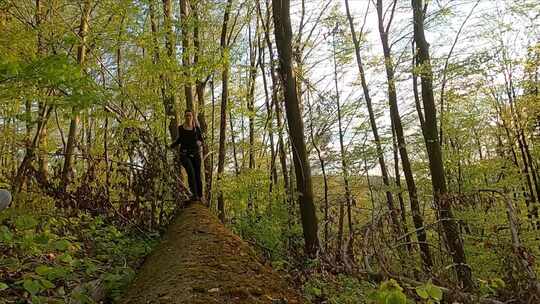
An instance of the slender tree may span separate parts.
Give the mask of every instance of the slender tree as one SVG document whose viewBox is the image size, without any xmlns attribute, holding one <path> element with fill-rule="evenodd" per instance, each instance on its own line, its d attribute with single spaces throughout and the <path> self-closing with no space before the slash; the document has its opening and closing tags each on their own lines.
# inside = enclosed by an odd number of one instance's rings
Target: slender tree
<svg viewBox="0 0 540 304">
<path fill-rule="evenodd" d="M 270 73 L 272 85 L 272 103 L 274 107 L 278 140 L 277 145 L 277 151 L 279 156 L 283 179 L 283 184 L 288 197 L 290 197 L 291 192 L 290 187 L 290 180 L 288 172 L 289 167 L 287 165 L 287 155 L 285 151 L 285 143 L 283 135 L 283 126 L 284 128 L 281 103 L 278 98 L 279 90 L 280 90 L 278 77 L 274 61 L 276 60 L 273 45 L 270 39 L 270 16 L 271 18 L 269 0 L 266 0 L 266 21 L 262 23 L 265 39 L 269 54 L 269 59 Z M 258 7 L 257 8 L 262 21 L 262 14 L 260 4 L 261 3 L 257 2 Z"/>
<path fill-rule="evenodd" d="M 437 117 L 433 91 L 432 78 L 432 74 L 429 51 L 429 46 L 425 38 L 424 29 L 424 8 L 422 0 L 412 0 L 414 28 L 414 39 L 416 43 L 418 54 L 418 64 L 422 66 L 421 80 L 422 94 L 422 99 L 424 108 L 426 145 L 429 161 L 429 165 L 432 181 L 435 203 L 436 203 L 448 245 L 455 267 L 458 278 L 465 289 L 472 289 L 474 285 L 471 269 L 467 263 L 463 246 L 463 242 L 459 234 L 458 225 L 453 216 L 450 197 L 448 195 L 443 162 L 440 144 L 437 132 Z"/>
<path fill-rule="evenodd" d="M 175 92 L 173 84 L 174 75 L 170 73 L 165 72 L 163 76 L 164 85 L 163 92 L 163 98 L 166 116 L 169 118 L 169 123 L 168 127 L 172 139 L 176 139 L 178 135 L 179 116 L 177 108 L 178 98 Z M 165 33 L 165 40 L 167 57 L 168 63 L 174 66 L 176 63 L 176 50 L 175 46 L 176 44 L 172 26 L 173 21 L 172 6 L 172 0 L 163 0 L 163 6 L 164 20 L 163 25 Z"/>
<path fill-rule="evenodd" d="M 397 144 L 396 134 L 395 129 L 392 124 L 392 138 L 393 148 L 394 170 L 394 174 L 395 184 L 398 192 L 397 195 L 400 208 L 400 213 L 401 219 L 403 226 L 403 231 L 405 236 L 405 240 L 407 244 L 407 248 L 410 252 L 412 248 L 410 236 L 408 231 L 406 215 L 407 215 L 405 205 L 403 194 L 399 164 L 399 148 Z"/>
<path fill-rule="evenodd" d="M 360 43 L 356 34 L 354 26 L 354 22 L 351 15 L 348 0 L 346 0 L 345 5 L 350 28 L 355 49 L 355 54 L 359 71 L 360 78 L 364 97 L 368 111 L 371 128 L 376 148 L 379 165 L 383 182 L 386 188 L 385 192 L 386 196 L 387 205 L 392 214 L 391 219 L 395 229 L 399 228 L 399 222 L 395 211 L 393 195 L 392 195 L 388 171 L 380 138 L 377 123 L 374 112 L 370 92 L 367 83 L 366 76 L 364 70 L 363 63 L 360 51 Z"/>
<path fill-rule="evenodd" d="M 347 164 L 344 140 L 344 132 L 342 124 L 342 113 L 339 88 L 338 83 L 337 61 L 336 56 L 336 45 L 335 36 L 339 29 L 337 24 L 332 33 L 333 59 L 334 71 L 335 99 L 338 117 L 338 130 L 340 149 L 342 175 L 344 184 L 345 196 L 347 208 L 347 216 L 349 228 L 349 239 L 351 243 L 353 238 L 352 219 L 351 214 L 352 196 L 349 184 L 349 173 Z M 343 233 L 344 227 L 343 220 L 344 206 L 343 201 L 340 200 L 338 234 L 338 258 L 340 259 L 344 255 L 343 240 Z"/>
<path fill-rule="evenodd" d="M 233 162 L 236 176 L 240 175 L 241 168 L 240 167 L 238 159 L 237 147 L 235 130 L 234 127 L 234 119 L 232 107 L 228 107 L 229 117 L 229 121 L 230 133 L 231 133 L 230 137 L 231 147 L 232 145 Z"/>
<path fill-rule="evenodd" d="M 255 124 L 254 120 L 255 116 L 255 86 L 257 73 L 257 69 L 256 65 L 258 60 L 257 59 L 258 54 L 257 53 L 256 41 L 258 40 L 258 26 L 259 22 L 258 15 L 257 13 L 256 17 L 254 35 L 252 35 L 252 30 L 250 25 L 248 34 L 249 46 L 249 61 L 248 84 L 247 105 L 249 124 L 249 169 L 255 169 Z"/>
<path fill-rule="evenodd" d="M 194 28 L 190 25 L 190 0 L 180 0 L 180 9 L 181 23 L 182 45 L 182 61 L 184 72 L 183 74 L 184 78 L 184 91 L 186 106 L 187 109 L 194 109 L 193 96 L 193 88 L 191 80 L 192 75 L 191 74 L 192 65 L 191 58 L 191 33 L 190 29 Z"/>
<path fill-rule="evenodd" d="M 205 89 L 210 76 L 204 77 L 198 76 L 195 83 L 198 109 L 197 117 L 202 132 L 205 139 L 208 137 L 208 126 L 205 114 L 206 110 L 205 103 Z M 200 18 L 200 11 L 202 7 L 201 1 L 197 1 L 194 5 L 193 12 L 194 21 L 193 36 L 193 42 L 195 50 L 193 62 L 194 66 L 198 65 L 201 57 L 204 55 L 200 40 L 200 29 L 203 27 Z M 213 167 L 211 159 L 209 144 L 206 139 L 203 143 L 203 158 L 205 182 L 205 189 L 204 194 L 206 198 L 207 204 L 211 204 L 211 193 L 212 185 Z"/>
<path fill-rule="evenodd" d="M 268 132 L 270 147 L 270 170 L 269 168 L 270 179 L 269 192 L 272 192 L 274 185 L 276 185 L 278 181 L 278 176 L 276 166 L 276 160 L 275 141 L 274 137 L 273 108 L 273 102 L 271 102 L 270 94 L 268 88 L 268 83 L 266 75 L 266 68 L 264 47 L 261 41 L 260 34 L 258 38 L 259 55 L 258 59 L 262 77 L 265 96 L 265 105 L 267 113 L 266 124 L 266 128 Z"/>
<path fill-rule="evenodd" d="M 318 143 L 315 138 L 315 132 L 313 124 L 314 121 L 312 105 L 310 101 L 311 92 L 308 90 L 307 99 L 307 107 L 309 116 L 309 120 L 310 138 L 313 146 L 317 153 L 317 156 L 320 164 L 323 177 L 324 191 L 324 229 L 323 233 L 324 243 L 324 252 L 328 253 L 329 227 L 329 190 L 328 179 L 326 169 L 326 163 L 321 150 Z"/>
<path fill-rule="evenodd" d="M 296 84 L 296 79 L 292 64 L 292 32 L 290 18 L 290 0 L 273 0 L 272 4 L 274 24 L 274 30 L 279 57 L 281 78 L 283 85 L 286 111 L 289 128 L 289 134 L 291 141 L 296 180 L 296 185 L 298 193 L 298 200 L 305 243 L 305 251 L 308 256 L 315 256 L 319 248 L 319 244 L 317 232 L 318 228 L 317 220 L 313 198 L 313 193 L 310 166 L 308 160 L 304 136 L 304 129 Z"/>
<path fill-rule="evenodd" d="M 48 14 L 43 7 L 44 5 L 43 0 L 36 0 L 36 9 L 35 20 L 37 31 L 37 56 L 41 57 L 45 56 L 47 51 L 44 39 L 44 30 L 42 29 L 42 25 L 45 20 L 46 23 Z M 42 151 L 40 148 L 40 152 L 38 155 L 39 177 L 42 181 L 46 181 L 48 177 L 48 158 L 47 151 Z M 44 123 L 39 145 L 43 149 L 47 144 L 47 125 Z M 38 101 L 38 107 L 40 113 L 45 109 L 46 105 L 44 101 Z"/>
<path fill-rule="evenodd" d="M 223 20 L 220 39 L 221 53 L 223 62 L 222 75 L 222 90 L 220 110 L 220 133 L 219 144 L 218 167 L 217 176 L 218 184 L 222 182 L 223 174 L 224 172 L 225 158 L 226 123 L 227 113 L 229 75 L 229 62 L 228 29 L 232 0 L 228 0 L 225 7 Z M 225 220 L 225 210 L 223 192 L 220 191 L 218 198 L 218 204 L 219 218 L 223 223 Z"/>
<path fill-rule="evenodd" d="M 78 111 L 74 108 L 72 112 L 72 116 L 69 129 L 67 145 L 66 146 L 64 164 L 62 174 L 62 183 L 65 188 L 68 185 L 70 177 L 72 173 L 72 161 L 74 152 L 78 126 L 80 117 Z M 77 50 L 77 61 L 83 70 L 84 68 L 86 53 L 87 35 L 89 27 L 89 21 L 91 9 L 91 0 L 84 0 L 78 33 L 79 39 L 79 44 Z"/>
<path fill-rule="evenodd" d="M 390 108 L 390 116 L 397 140 L 402 167 L 407 186 L 413 219 L 417 231 L 417 235 L 424 267 L 431 268 L 433 264 L 422 219 L 420 212 L 417 190 L 410 162 L 401 118 L 398 107 L 396 86 L 395 83 L 395 74 L 389 41 L 389 30 L 393 20 L 397 3 L 397 0 L 392 1 L 391 5 L 389 18 L 385 26 L 382 0 L 377 0 L 376 5 L 379 35 L 383 49 L 386 76 L 387 78 L 388 96 L 388 100 Z"/>
</svg>

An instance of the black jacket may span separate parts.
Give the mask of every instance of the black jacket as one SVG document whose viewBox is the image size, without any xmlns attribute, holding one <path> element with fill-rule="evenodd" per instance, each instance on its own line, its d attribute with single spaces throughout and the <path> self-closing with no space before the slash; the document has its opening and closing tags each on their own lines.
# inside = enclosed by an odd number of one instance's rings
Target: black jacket
<svg viewBox="0 0 540 304">
<path fill-rule="evenodd" d="M 199 147 L 197 141 L 203 142 L 202 132 L 200 127 L 196 126 L 191 130 L 187 130 L 183 128 L 183 124 L 178 127 L 178 136 L 176 140 L 171 144 L 171 148 L 176 147 L 174 146 L 180 145 L 181 152 L 199 153 Z"/>
</svg>

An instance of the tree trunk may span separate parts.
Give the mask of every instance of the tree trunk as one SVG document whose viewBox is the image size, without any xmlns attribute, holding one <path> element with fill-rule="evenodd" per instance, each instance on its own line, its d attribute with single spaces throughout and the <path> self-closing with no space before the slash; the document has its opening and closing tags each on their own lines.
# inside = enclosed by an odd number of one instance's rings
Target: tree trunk
<svg viewBox="0 0 540 304">
<path fill-rule="evenodd" d="M 288 199 L 292 196 L 292 191 L 290 186 L 291 182 L 290 181 L 291 177 L 290 177 L 288 172 L 289 168 L 287 164 L 287 154 L 285 148 L 285 142 L 283 138 L 283 132 L 284 126 L 282 112 L 281 103 L 278 97 L 277 76 L 274 82 L 272 87 L 273 93 L 274 107 L 276 118 L 276 124 L 278 139 L 278 151 L 283 178 L 285 191 L 287 195 Z"/>
<path fill-rule="evenodd" d="M 196 88 L 198 107 L 198 121 L 200 125 L 204 140 L 203 145 L 203 157 L 205 184 L 206 184 L 204 194 L 206 196 L 207 204 L 210 204 L 211 198 L 212 179 L 213 171 L 213 166 L 211 161 L 209 145 L 206 139 L 208 134 L 208 125 L 205 116 L 205 89 L 207 80 L 197 79 L 196 82 Z M 200 45 L 200 39 L 199 34 L 201 25 L 199 18 L 200 2 L 196 2 L 193 12 L 195 20 L 195 24 L 193 36 L 194 36 L 194 47 L 195 49 L 194 62 L 195 67 L 199 62 L 199 57 L 203 54 Z"/>
<path fill-rule="evenodd" d="M 14 179 L 13 186 L 13 192 L 16 198 L 21 190 L 28 173 L 28 170 L 31 164 L 35 157 L 35 150 L 39 141 L 44 127 L 48 121 L 51 112 L 54 107 L 44 107 L 39 115 L 37 127 L 33 139 L 29 144 L 29 148 L 16 172 L 17 173 Z"/>
<path fill-rule="evenodd" d="M 221 116 L 220 123 L 220 132 L 219 147 L 217 181 L 218 179 L 218 184 L 221 184 L 224 171 L 225 158 L 226 122 L 228 94 L 229 68 L 228 58 L 229 54 L 227 38 L 229 17 L 232 4 L 232 0 L 228 0 L 225 8 L 220 41 L 222 60 L 225 62 L 222 73 L 222 91 L 220 112 Z M 218 196 L 218 204 L 219 218 L 223 223 L 225 220 L 225 212 L 223 192 L 221 190 Z"/>
<path fill-rule="evenodd" d="M 213 150 L 215 147 L 215 110 L 216 106 L 215 93 L 213 75 L 210 81 L 211 97 L 211 115 L 210 142 L 210 146 Z M 213 183 L 213 179 L 214 171 L 213 172 L 214 164 L 214 157 L 215 153 L 210 153 L 210 164 L 211 172 L 210 170 L 211 175 L 209 179 L 211 184 L 206 186 L 212 187 Z M 210 188 L 207 192 L 209 197 L 207 198 L 209 207 L 211 206 L 213 196 Z"/>
<path fill-rule="evenodd" d="M 342 123 L 342 116 L 338 83 L 337 67 L 335 43 L 335 34 L 333 34 L 333 53 L 334 75 L 334 81 L 336 93 L 335 98 L 337 107 L 338 121 L 338 129 L 342 172 L 344 184 L 345 196 L 347 207 L 347 216 L 349 228 L 349 240 L 352 240 L 352 234 L 351 201 L 352 199 L 349 184 L 348 172 L 344 142 L 344 137 Z M 343 201 L 340 200 L 339 214 L 338 245 L 338 257 L 340 258 L 344 255 L 343 240 L 343 214 L 344 210 Z"/>
<path fill-rule="evenodd" d="M 518 170 L 521 182 L 527 184 L 528 192 L 525 188 L 522 183 L 521 187 L 527 209 L 527 216 L 534 230 L 539 224 L 539 216 L 537 208 L 535 208 L 537 202 L 529 175 L 524 173 L 520 165 L 514 146 L 514 142 L 509 125 L 509 123 L 503 115 L 503 105 L 501 105 L 499 100 L 492 90 L 493 99 L 494 97 L 498 117 L 501 119 L 500 127 L 504 130 L 508 144 L 508 149 L 511 156 L 510 160 Z M 508 157 L 506 151 L 500 151 L 502 157 Z M 503 147 L 502 139 L 499 136 L 499 146 Z"/>
<path fill-rule="evenodd" d="M 397 189 L 398 193 L 397 193 L 400 210 L 401 219 L 403 231 L 409 252 L 412 250 L 411 241 L 407 225 L 406 214 L 406 210 L 403 196 L 402 191 L 403 191 L 401 183 L 401 179 L 399 167 L 399 148 L 397 142 L 395 129 L 392 124 L 393 153 L 394 161 L 394 168 L 395 182 Z"/>
<path fill-rule="evenodd" d="M 308 95 L 307 105 L 309 113 L 310 129 L 310 137 L 313 146 L 316 150 L 318 159 L 321 167 L 323 177 L 324 189 L 324 242 L 324 252 L 328 254 L 328 246 L 329 224 L 329 201 L 328 197 L 329 191 L 328 181 L 325 162 L 320 149 L 317 144 L 316 139 L 315 141 L 313 122 L 314 120 L 312 112 L 312 108 L 309 97 L 310 95 L 308 92 L 307 97 Z"/>
<path fill-rule="evenodd" d="M 181 29 L 182 41 L 182 63 L 184 71 L 184 91 L 185 95 L 186 109 L 194 110 L 193 97 L 193 90 L 191 80 L 191 57 L 189 53 L 190 51 L 189 11 L 189 0 L 180 0 Z"/>
<path fill-rule="evenodd" d="M 240 167 L 238 161 L 237 150 L 236 139 L 234 129 L 232 106 L 228 108 L 229 114 L 229 122 L 231 135 L 231 142 L 233 150 L 233 155 L 234 167 L 236 176 L 240 175 Z"/>
<path fill-rule="evenodd" d="M 425 231 L 423 225 L 423 220 L 420 214 L 420 210 L 416 187 L 409 158 L 401 119 L 398 107 L 393 64 L 390 47 L 388 40 L 388 31 L 392 20 L 390 19 L 386 27 L 384 26 L 382 0 L 377 0 L 377 5 L 378 27 L 384 55 L 385 69 L 387 78 L 388 92 L 388 96 L 390 108 L 390 114 L 392 123 L 395 130 L 396 136 L 398 142 L 399 152 L 411 204 L 411 211 L 417 232 L 418 241 L 421 249 L 421 254 L 424 267 L 430 269 L 433 264 Z M 392 8 L 391 16 L 393 16 L 395 8 L 395 1 Z"/>
<path fill-rule="evenodd" d="M 36 0 L 36 26 L 38 29 L 37 45 L 37 49 L 38 57 L 43 57 L 46 53 L 46 51 L 43 39 L 43 31 L 41 27 L 42 22 L 47 19 L 47 17 L 43 10 L 43 4 L 42 0 Z M 41 148 L 38 154 L 39 173 L 39 177 L 42 181 L 46 181 L 48 177 L 48 159 L 47 150 L 42 151 Z M 45 123 L 42 128 L 42 132 L 38 146 L 42 148 L 47 145 L 47 127 Z M 38 104 L 38 112 L 42 112 L 46 106 L 45 101 L 40 101 Z"/>
<path fill-rule="evenodd" d="M 75 108 L 73 108 L 68 137 L 65 154 L 65 159 L 62 174 L 62 184 L 65 191 L 69 182 L 70 176 L 72 173 L 72 162 L 79 121 L 79 114 Z M 86 44 L 91 6 L 91 0 L 84 0 L 83 9 L 81 16 L 78 35 L 79 37 L 79 44 L 77 52 L 77 61 L 82 69 L 84 65 L 86 52 Z"/>
<path fill-rule="evenodd" d="M 521 127 L 520 131 L 521 133 L 523 148 L 524 146 L 525 156 L 527 157 L 529 166 L 534 184 L 535 186 L 537 197 L 540 198 L 540 182 L 537 174 L 538 168 L 535 168 L 535 161 L 531 154 L 529 146 L 526 138 L 524 132 L 524 131 Z M 536 209 L 538 209 L 538 206 L 535 206 Z"/>
<path fill-rule="evenodd" d="M 521 127 L 517 126 L 518 130 L 516 132 L 516 137 L 520 151 L 522 161 L 523 165 L 523 174 L 525 177 L 529 191 L 528 190 L 531 200 L 530 212 L 532 215 L 532 217 L 536 218 L 536 229 L 540 229 L 540 223 L 538 220 L 538 203 L 540 200 L 540 193 L 537 182 L 536 177 L 534 173 L 534 168 L 532 171 L 528 169 L 532 167 L 529 158 L 526 151 L 525 146 L 520 134 L 523 131 L 518 129 Z M 535 190 L 535 185 L 536 187 L 536 193 Z"/>
<path fill-rule="evenodd" d="M 285 146 L 283 138 L 283 125 L 282 118 L 281 103 L 278 99 L 278 95 L 279 89 L 278 90 L 279 83 L 274 64 L 275 57 L 272 43 L 270 39 L 270 6 L 268 0 L 266 0 L 266 8 L 267 12 L 266 25 L 264 29 L 266 42 L 269 52 L 269 56 L 270 72 L 272 84 L 272 103 L 275 107 L 277 135 L 278 135 L 278 150 L 284 183 L 284 187 L 288 198 L 290 199 L 291 193 L 287 162 L 287 157 L 285 151 Z M 259 2 L 258 3 L 258 10 L 260 15 L 262 15 Z"/>
<path fill-rule="evenodd" d="M 347 16 L 351 30 L 353 41 L 355 48 L 355 54 L 359 71 L 363 92 L 369 116 L 369 119 L 373 135 L 377 153 L 378 160 L 383 182 L 387 190 L 385 191 L 388 208 L 392 215 L 391 217 L 393 226 L 397 233 L 399 233 L 399 222 L 396 215 L 393 196 L 389 189 L 391 188 L 386 164 L 379 134 L 370 94 L 365 75 L 362 61 L 360 53 L 360 45 L 354 29 L 354 24 L 349 7 L 348 0 L 345 1 Z"/>
<path fill-rule="evenodd" d="M 425 38 L 424 31 L 424 23 L 423 0 L 412 0 L 412 6 L 414 13 L 414 37 L 418 50 L 418 64 L 422 66 L 421 82 L 422 92 L 422 97 L 424 108 L 426 145 L 429 161 L 429 165 L 432 181 L 435 203 L 439 210 L 439 215 L 450 251 L 453 261 L 455 265 L 458 278 L 465 289 L 472 289 L 474 286 L 471 269 L 467 263 L 464 250 L 463 242 L 460 236 L 457 223 L 454 218 L 451 207 L 451 201 L 448 195 L 441 149 L 437 132 L 437 119 L 435 103 L 433 94 L 432 75 L 429 52 L 429 46 Z"/>
<path fill-rule="evenodd" d="M 255 87 L 257 72 L 257 56 L 261 56 L 257 52 L 256 42 L 258 39 L 258 32 L 259 18 L 257 13 L 255 24 L 255 34 L 252 38 L 251 22 L 248 32 L 249 48 L 249 58 L 250 62 L 248 76 L 248 90 L 247 99 L 249 143 L 248 153 L 249 161 L 248 168 L 251 170 L 255 169 L 255 127 L 254 122 L 256 113 L 255 108 Z M 249 192 L 248 207 L 253 208 L 253 193 Z"/>
<path fill-rule="evenodd" d="M 412 63 L 413 71 L 412 75 L 413 89 L 413 93 L 415 102 L 415 106 L 419 120 L 422 133 L 425 137 L 424 131 L 425 133 L 425 122 L 422 108 L 421 107 L 421 103 L 418 91 L 418 80 L 417 73 L 416 69 L 418 66 L 416 58 L 416 54 L 414 41 L 411 43 L 412 47 Z"/>
<path fill-rule="evenodd" d="M 259 64 L 261 71 L 265 96 L 265 104 L 267 112 L 266 127 L 268 131 L 269 138 L 270 144 L 270 153 L 271 151 L 270 160 L 270 179 L 269 192 L 272 192 L 273 185 L 277 184 L 278 180 L 276 165 L 276 155 L 274 137 L 274 128 L 272 116 L 273 110 L 273 105 L 270 101 L 268 86 L 265 69 L 265 64 L 264 57 L 265 59 L 264 48 L 260 40 L 260 35 L 259 37 Z"/>
<path fill-rule="evenodd" d="M 32 129 L 32 102 L 30 98 L 24 97 L 25 109 L 24 117 L 25 123 L 25 141 L 26 149 L 25 154 L 29 154 L 30 152 L 30 145 Z"/>
<path fill-rule="evenodd" d="M 258 24 L 259 22 L 257 14 L 256 20 L 255 33 L 255 37 L 252 37 L 251 30 L 250 28 L 249 33 L 249 43 L 250 53 L 249 57 L 250 61 L 249 71 L 247 104 L 249 121 L 249 169 L 255 169 L 255 152 L 254 119 L 256 113 L 254 109 L 255 95 L 255 85 L 257 73 L 257 69 L 256 65 L 257 61 L 257 49 L 255 41 L 258 39 Z"/>
<path fill-rule="evenodd" d="M 523 165 L 523 173 L 525 174 L 530 193 L 533 200 L 532 204 L 532 213 L 538 217 L 538 204 L 540 201 L 540 189 L 536 173 L 530 151 L 529 146 L 524 131 L 523 123 L 525 120 L 522 116 L 519 109 L 517 107 L 515 96 L 512 92 L 515 92 L 511 75 L 509 72 L 509 79 L 507 87 L 507 93 L 509 101 L 511 116 L 515 130 L 515 135 L 521 154 Z M 540 229 L 540 222 L 537 221 L 536 225 L 536 229 Z"/>
<path fill-rule="evenodd" d="M 168 73 L 163 76 L 164 87 L 162 90 L 163 94 L 165 111 L 166 116 L 169 118 L 169 126 L 168 126 L 171 137 L 173 141 L 178 137 L 179 116 L 177 108 L 177 97 L 173 85 L 173 75 Z M 168 60 L 172 63 L 176 63 L 175 41 L 172 26 L 172 0 L 163 0 L 164 20 L 163 24 L 165 32 L 165 41 Z M 156 26 L 155 21 L 152 26 L 152 27 Z M 156 49 L 157 47 L 157 40 L 156 43 Z"/>
<path fill-rule="evenodd" d="M 286 111 L 289 128 L 289 134 L 291 139 L 296 180 L 297 191 L 299 192 L 298 202 L 300 207 L 300 212 L 305 242 L 305 251 L 308 256 L 314 257 L 319 249 L 319 244 L 317 232 L 317 220 L 313 198 L 311 172 L 307 154 L 304 136 L 304 129 L 296 87 L 296 80 L 293 69 L 292 62 L 292 32 L 290 20 L 290 4 L 289 0 L 273 0 L 272 4 L 275 29 L 274 29 L 279 56 L 281 77 L 284 89 Z"/>
</svg>

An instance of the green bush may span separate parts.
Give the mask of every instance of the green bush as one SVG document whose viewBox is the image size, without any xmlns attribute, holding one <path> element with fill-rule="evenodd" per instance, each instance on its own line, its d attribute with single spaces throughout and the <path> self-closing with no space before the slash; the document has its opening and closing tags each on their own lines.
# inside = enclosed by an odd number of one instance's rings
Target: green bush
<svg viewBox="0 0 540 304">
<path fill-rule="evenodd" d="M 93 217 L 85 213 L 79 213 L 75 216 L 68 216 L 58 212 L 46 214 L 32 215 L 23 210 L 11 209 L 0 216 L 0 269 L 5 270 L 0 273 L 0 298 L 11 300 L 16 299 L 22 301 L 29 300 L 33 303 L 61 303 L 77 300 L 83 303 L 93 303 L 88 295 L 89 287 L 97 281 L 104 283 L 106 295 L 110 300 L 118 297 L 124 288 L 134 276 L 133 266 L 151 250 L 155 240 L 146 241 L 139 236 L 120 230 L 112 223 L 101 217 Z"/>
<path fill-rule="evenodd" d="M 289 205 L 283 187 L 274 185 L 272 192 L 268 191 L 270 187 L 265 170 L 247 170 L 236 176 L 227 176 L 218 191 L 222 191 L 228 206 L 228 217 L 232 230 L 237 234 L 254 245 L 278 268 L 284 267 L 291 262 L 291 252 L 300 252 L 303 247 L 302 231 L 298 221 L 298 217 L 295 213 L 297 209 L 296 204 Z"/>
<path fill-rule="evenodd" d="M 368 297 L 370 301 L 369 303 L 382 304 L 402 304 L 415 303 L 409 300 L 408 300 L 401 286 L 393 278 L 380 284 L 378 289 L 370 293 Z"/>
<path fill-rule="evenodd" d="M 367 296 L 374 287 L 370 282 L 359 280 L 353 277 L 341 274 L 336 276 L 328 275 L 324 276 L 320 274 L 313 274 L 303 286 L 303 293 L 307 303 L 318 303 L 341 304 L 360 304 L 367 303 L 366 300 Z"/>
</svg>

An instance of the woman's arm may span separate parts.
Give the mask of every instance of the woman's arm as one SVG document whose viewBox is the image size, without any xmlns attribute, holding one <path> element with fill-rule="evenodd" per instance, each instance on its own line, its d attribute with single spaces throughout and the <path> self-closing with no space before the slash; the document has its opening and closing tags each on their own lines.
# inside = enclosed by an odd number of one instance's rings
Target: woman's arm
<svg viewBox="0 0 540 304">
<path fill-rule="evenodd" d="M 175 141 L 168 147 L 173 148 L 176 146 L 180 144 L 181 134 L 183 133 L 181 132 L 182 130 L 180 125 L 178 128 L 178 135 Z"/>
<path fill-rule="evenodd" d="M 173 148 L 178 145 L 180 144 L 180 136 L 178 136 L 176 140 L 169 146 L 169 148 Z"/>
<path fill-rule="evenodd" d="M 196 128 L 196 136 L 197 140 L 201 142 L 202 144 L 204 141 L 202 134 L 202 131 L 200 127 L 198 125 Z"/>
</svg>

